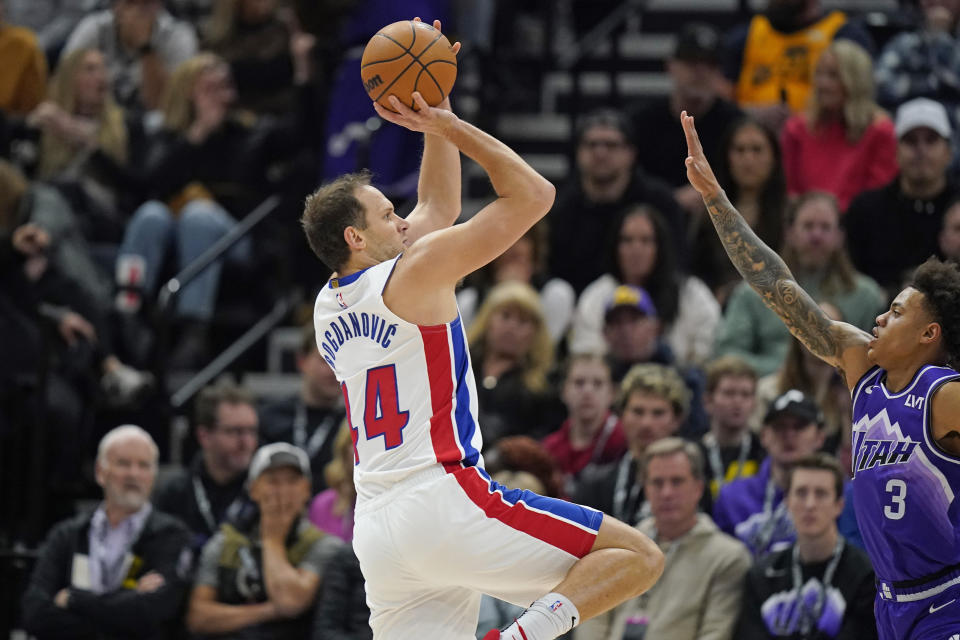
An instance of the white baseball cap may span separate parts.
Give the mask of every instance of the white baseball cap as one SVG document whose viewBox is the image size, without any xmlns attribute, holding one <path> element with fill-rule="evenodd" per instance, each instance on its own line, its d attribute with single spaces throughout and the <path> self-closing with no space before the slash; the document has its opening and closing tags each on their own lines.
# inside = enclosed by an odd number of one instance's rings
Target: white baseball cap
<svg viewBox="0 0 960 640">
<path fill-rule="evenodd" d="M 927 98 L 916 98 L 901 105 L 897 111 L 895 125 L 895 131 L 898 139 L 914 129 L 921 127 L 930 128 L 942 137 L 947 139 L 951 137 L 951 127 L 946 110 L 941 103 Z"/>
<path fill-rule="evenodd" d="M 301 449 L 291 444 L 283 442 L 277 442 L 260 447 L 254 455 L 249 468 L 248 477 L 248 483 L 251 484 L 266 470 L 285 467 L 293 468 L 309 479 L 311 475 L 310 461 L 306 453 Z"/>
</svg>

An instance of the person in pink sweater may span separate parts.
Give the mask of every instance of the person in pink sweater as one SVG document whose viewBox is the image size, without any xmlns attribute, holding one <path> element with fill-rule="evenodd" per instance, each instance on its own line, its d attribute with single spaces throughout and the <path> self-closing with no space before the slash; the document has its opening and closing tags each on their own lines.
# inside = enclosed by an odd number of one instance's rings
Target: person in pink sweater
<svg viewBox="0 0 960 640">
<path fill-rule="evenodd" d="M 310 504 L 309 519 L 313 525 L 324 532 L 338 537 L 346 542 L 351 542 L 353 537 L 354 513 L 357 495 L 353 480 L 354 450 L 350 427 L 345 422 L 341 425 L 334 442 L 334 456 L 325 468 L 324 473 L 329 488 L 316 495 Z"/>
<path fill-rule="evenodd" d="M 896 138 L 892 120 L 875 102 L 872 61 L 864 48 L 849 40 L 837 40 L 824 51 L 817 64 L 814 76 L 814 89 L 807 112 L 793 116 L 787 121 L 782 132 L 783 161 L 789 195 L 797 196 L 811 190 L 824 190 L 837 196 L 841 211 L 845 211 L 851 199 L 862 191 L 886 184 L 896 176 L 898 169 L 896 159 Z"/>
</svg>

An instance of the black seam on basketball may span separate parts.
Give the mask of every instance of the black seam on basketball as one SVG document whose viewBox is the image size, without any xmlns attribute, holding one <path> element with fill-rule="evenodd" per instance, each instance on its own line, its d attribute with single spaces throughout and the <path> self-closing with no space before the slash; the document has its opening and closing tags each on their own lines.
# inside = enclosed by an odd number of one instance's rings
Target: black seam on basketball
<svg viewBox="0 0 960 640">
<path fill-rule="evenodd" d="M 437 87 L 440 93 L 441 97 L 441 102 L 445 96 L 443 89 L 437 81 L 433 76 L 426 68 L 426 66 L 421 65 L 421 69 L 418 73 L 416 78 L 414 81 L 414 90 L 419 91 L 418 87 L 419 81 L 423 74 L 426 73 L 434 83 Z"/>
<path fill-rule="evenodd" d="M 415 42 L 412 42 L 410 46 L 406 47 L 393 37 L 383 33 L 378 33 L 374 36 L 379 36 L 389 40 L 397 45 L 403 49 L 405 53 L 409 53 L 413 55 L 411 51 L 412 47 Z"/>
<path fill-rule="evenodd" d="M 390 62 L 397 60 L 407 55 L 414 55 L 408 51 L 404 51 L 404 52 L 397 56 L 393 58 L 385 59 L 378 60 L 370 62 L 361 66 L 361 69 L 363 69 L 376 64 Z"/>
<path fill-rule="evenodd" d="M 434 82 L 439 90 L 441 97 L 441 101 L 447 96 L 439 82 L 433 75 L 428 68 L 432 64 L 439 62 L 456 65 L 455 63 L 447 60 L 438 59 L 429 62 L 425 65 L 422 65 L 422 72 L 426 72 Z M 416 82 L 415 80 L 414 87 L 416 88 L 419 78 L 419 74 Z"/>
<path fill-rule="evenodd" d="M 379 101 L 382 96 L 404 75 L 415 62 L 421 63 L 421 67 L 424 67 L 423 63 L 418 59 L 426 52 L 442 37 L 442 34 L 438 34 L 436 38 L 423 49 L 419 54 L 415 55 L 410 52 L 410 55 L 413 56 L 413 60 L 398 74 L 394 78 L 374 100 L 375 101 Z M 414 43 L 415 42 L 411 44 L 411 49 Z"/>
</svg>

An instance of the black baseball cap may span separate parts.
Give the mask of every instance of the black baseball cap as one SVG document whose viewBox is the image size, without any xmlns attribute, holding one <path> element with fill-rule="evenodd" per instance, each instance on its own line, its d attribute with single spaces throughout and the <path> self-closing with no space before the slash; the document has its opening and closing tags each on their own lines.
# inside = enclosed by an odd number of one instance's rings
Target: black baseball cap
<svg viewBox="0 0 960 640">
<path fill-rule="evenodd" d="M 817 403 L 808 395 L 797 389 L 791 389 L 780 395 L 771 402 L 762 423 L 767 425 L 782 415 L 787 415 L 799 418 L 807 423 L 814 423 L 819 427 L 823 426 L 824 418 L 821 410 Z"/>
<path fill-rule="evenodd" d="M 719 33 L 715 28 L 708 24 L 700 22 L 692 22 L 683 26 L 678 34 L 676 46 L 673 55 L 673 59 L 689 62 L 702 62 L 719 65 L 721 58 L 721 38 Z"/>
</svg>

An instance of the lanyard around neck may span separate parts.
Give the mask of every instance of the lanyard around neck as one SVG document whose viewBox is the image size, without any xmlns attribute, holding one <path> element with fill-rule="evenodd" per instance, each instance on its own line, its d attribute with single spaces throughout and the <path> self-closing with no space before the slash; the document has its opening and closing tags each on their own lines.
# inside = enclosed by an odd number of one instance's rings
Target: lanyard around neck
<svg viewBox="0 0 960 640">
<path fill-rule="evenodd" d="M 726 474 L 722 464 L 722 460 L 720 452 L 720 447 L 714 434 L 712 433 L 707 433 L 704 438 L 704 443 L 707 449 L 713 477 L 717 485 L 717 492 L 724 486 L 726 478 Z M 741 438 L 736 474 L 731 480 L 739 479 L 742 476 L 744 468 L 750 449 L 751 439 L 749 433 L 745 432 Z"/>
<path fill-rule="evenodd" d="M 208 528 L 210 534 L 216 533 L 218 529 L 218 524 L 214 515 L 211 503 L 204 488 L 199 472 L 193 474 L 192 481 L 194 496 L 201 515 Z M 236 496 L 227 508 L 225 514 L 225 520 L 234 520 L 238 515 L 243 506 L 242 490 L 240 495 Z"/>
<path fill-rule="evenodd" d="M 765 554 L 773 538 L 777 523 L 781 520 L 786 512 L 786 504 L 782 501 L 774 510 L 773 505 L 776 489 L 773 478 L 773 471 L 771 467 L 771 474 L 765 488 L 763 511 L 765 517 L 758 532 L 753 538 L 755 555 L 759 557 Z"/>
<path fill-rule="evenodd" d="M 635 504 L 643 485 L 636 478 L 630 479 L 630 469 L 632 465 L 632 454 L 628 451 L 621 460 L 618 466 L 614 495 L 613 514 L 616 518 L 633 526 L 638 521 L 637 513 L 640 509 L 640 505 Z M 628 505 L 633 505 L 633 512 L 627 517 L 626 509 Z"/>
<path fill-rule="evenodd" d="M 313 459 L 322 448 L 333 428 L 336 418 L 333 414 L 328 415 L 317 427 L 311 437 L 307 438 L 307 413 L 305 405 L 301 401 L 297 407 L 293 423 L 293 444 L 306 451 L 308 458 Z"/>
</svg>

